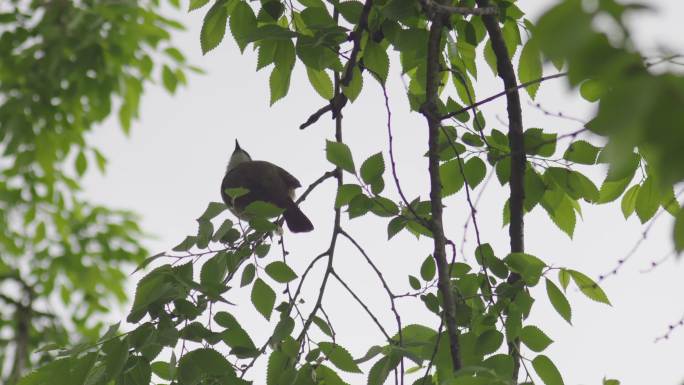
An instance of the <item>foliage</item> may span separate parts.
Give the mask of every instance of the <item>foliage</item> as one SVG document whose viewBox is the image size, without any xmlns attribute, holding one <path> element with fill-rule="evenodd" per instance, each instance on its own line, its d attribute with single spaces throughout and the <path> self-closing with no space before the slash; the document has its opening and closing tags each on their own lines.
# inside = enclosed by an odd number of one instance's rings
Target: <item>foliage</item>
<svg viewBox="0 0 684 385">
<path fill-rule="evenodd" d="M 140 267 L 162 258 L 173 260 L 153 268 L 138 284 L 128 321 L 137 325 L 131 332 L 105 335 L 99 343 L 61 352 L 68 358 L 51 363 L 25 378 L 21 384 L 40 384 L 49 373 L 67 372 L 75 376 L 69 384 L 150 383 L 150 373 L 172 384 L 248 384 L 248 372 L 262 356 L 267 362 L 266 384 L 343 384 L 356 373 L 366 373 L 368 384 L 383 384 L 392 374 L 401 384 L 502 384 L 542 382 L 548 385 L 564 384 L 561 373 L 545 351 L 554 338 L 527 320 L 533 306 L 551 306 L 567 323 L 572 321 L 572 307 L 565 294 L 571 284 L 590 300 L 610 305 L 607 295 L 593 279 L 570 267 L 550 266 L 543 258 L 524 250 L 523 214 L 542 209 L 559 229 L 572 238 L 583 205 L 608 203 L 621 198 L 624 216 L 635 213 L 644 223 L 661 211 L 676 215 L 675 246 L 682 250 L 682 212 L 672 186 L 682 179 L 682 166 L 679 109 L 681 78 L 673 74 L 654 74 L 634 50 L 622 21 L 623 14 L 640 8 L 602 0 L 589 12 L 579 0 L 564 0 L 547 12 L 536 26 L 513 1 L 464 0 L 457 4 L 427 1 L 378 0 L 330 2 L 299 0 L 299 4 L 269 0 L 258 4 L 239 0 L 192 0 L 189 10 L 208 7 L 199 42 L 205 54 L 220 45 L 228 28 L 240 50 L 258 49 L 258 70 L 270 67 L 270 104 L 287 96 L 294 66 L 305 66 L 310 84 L 326 101 L 301 128 L 307 127 L 329 111 L 336 120 L 335 140 L 326 142 L 326 159 L 336 168 L 312 184 L 298 201 L 330 177 L 337 181 L 331 244 L 300 272 L 287 263 L 285 246 L 271 248 L 272 212 L 259 209 L 246 229 L 218 216 L 224 206 L 212 201 L 198 221 L 198 233 L 190 235 L 170 252 L 149 257 Z M 429 158 L 429 200 L 405 197 L 395 170 L 391 121 L 387 125 L 390 146 L 387 155 L 380 151 L 361 162 L 342 139 L 342 110 L 368 86 L 385 87 L 391 62 L 396 62 L 409 81 L 406 90 L 411 110 L 425 116 L 430 147 L 415 149 Z M 511 250 L 497 250 L 480 238 L 470 264 L 456 261 L 454 242 L 443 234 L 443 199 L 456 194 L 471 211 L 473 224 L 477 226 L 476 208 L 470 194 L 492 172 L 501 184 L 510 186 L 510 197 L 500 203 L 511 239 Z M 433 254 L 416 258 L 416 273 L 407 277 L 413 293 L 397 296 L 365 250 L 344 228 L 355 218 L 372 214 L 386 221 L 388 239 L 403 231 L 433 241 Z M 540 82 L 564 76 L 589 100 L 600 102 L 596 118 L 568 136 L 546 128 L 522 127 L 519 87 L 535 99 Z M 337 334 L 321 303 L 329 280 L 336 279 L 372 318 L 386 342 L 370 347 L 364 356 L 356 359 L 344 346 L 344 338 Z M 392 335 L 335 269 L 335 248 L 340 238 L 348 240 L 363 257 L 382 285 L 397 321 Z M 508 133 L 489 127 L 476 102 L 479 51 L 495 75 L 502 78 L 508 108 Z M 238 287 L 249 292 L 253 308 L 274 327 L 264 336 L 250 336 L 238 320 L 239 310 L 229 301 Z M 419 301 L 436 317 L 422 324 L 404 325 L 395 304 L 398 300 Z M 326 262 L 315 301 L 303 301 L 302 288 L 315 264 Z M 593 28 L 593 18 L 603 14 L 616 20 L 621 39 L 617 44 Z M 608 176 L 598 187 L 582 170 L 609 165 Z M 548 60 L 569 72 L 543 78 L 542 63 Z M 544 281 L 548 300 L 533 297 L 531 289 Z M 399 196 L 392 196 L 386 188 L 388 181 L 395 186 Z M 644 91 L 655 99 L 639 102 Z M 662 122 L 656 130 L 646 122 Z M 608 137 L 605 146 L 595 135 Z M 314 324 L 322 334 L 309 333 Z"/>
<path fill-rule="evenodd" d="M 0 288 L 2 292 L 0 314 L 0 363 L 11 371 L 2 383 L 14 383 L 20 374 L 37 361 L 43 361 L 51 357 L 44 351 L 36 355 L 28 354 L 41 345 L 51 343 L 63 344 L 95 340 L 102 332 L 102 323 L 97 316 L 108 313 L 112 305 L 125 301 L 123 265 L 140 262 L 147 252 L 140 243 L 143 234 L 133 213 L 87 202 L 79 194 L 81 177 L 90 169 L 105 171 L 106 159 L 100 151 L 87 143 L 86 135 L 113 113 L 118 114 L 122 129 L 127 133 L 137 115 L 144 86 L 160 76 L 169 93 L 185 82 L 184 70 L 188 67 L 182 53 L 171 44 L 169 30 L 182 28 L 182 24 L 159 15 L 159 1 L 128 2 L 96 1 L 31 1 L 11 0 L 0 7 L 0 188 Z M 60 370 L 75 363 L 62 360 L 52 364 Z M 65 309 L 57 314 L 53 309 Z"/>
</svg>

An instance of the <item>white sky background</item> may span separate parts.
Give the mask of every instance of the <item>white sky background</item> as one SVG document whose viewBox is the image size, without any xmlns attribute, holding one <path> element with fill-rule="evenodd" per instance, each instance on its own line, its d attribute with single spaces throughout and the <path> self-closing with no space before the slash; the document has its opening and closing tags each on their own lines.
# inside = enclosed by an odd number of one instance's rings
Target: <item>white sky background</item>
<svg viewBox="0 0 684 385">
<path fill-rule="evenodd" d="M 139 212 L 143 229 L 157 237 L 146 242 L 153 252 L 168 250 L 197 229 L 195 220 L 210 201 L 220 201 L 219 186 L 236 137 L 254 159 L 265 159 L 287 168 L 306 186 L 331 168 L 324 155 L 325 138 L 332 139 L 334 128 L 328 114 L 303 132 L 297 127 L 325 103 L 311 88 L 301 65 L 295 68 L 288 97 L 269 108 L 268 69 L 255 73 L 256 55 L 249 47 L 242 56 L 229 34 L 217 49 L 202 57 L 198 37 L 206 8 L 189 14 L 168 11 L 188 26 L 188 31 L 176 34 L 176 42 L 193 63 L 205 68 L 207 76 L 189 75 L 189 85 L 170 96 L 158 86 L 146 89 L 138 122 L 133 125 L 131 137 L 124 136 L 113 118 L 91 136 L 90 142 L 102 149 L 110 161 L 105 177 L 91 167 L 85 181 L 85 194 L 94 201 Z M 672 258 L 647 275 L 641 272 L 672 249 L 670 238 L 671 217 L 662 215 L 635 256 L 615 275 L 602 284 L 614 307 L 593 303 L 572 287 L 567 291 L 573 310 L 573 326 L 568 325 L 550 306 L 542 284 L 532 290 L 537 301 L 527 324 L 539 325 L 555 342 L 544 352 L 557 364 L 567 384 L 600 384 L 603 376 L 620 379 L 623 384 L 680 384 L 684 377 L 681 361 L 684 345 L 684 330 L 675 331 L 670 341 L 652 342 L 684 314 L 682 266 Z M 526 251 L 555 265 L 575 268 L 595 277 L 611 270 L 640 237 L 643 229 L 635 215 L 625 222 L 617 204 L 594 207 L 584 204 L 584 221 L 578 221 L 573 241 L 557 229 L 539 206 L 526 217 Z M 349 222 L 344 215 L 343 226 L 362 243 L 397 294 L 410 290 L 406 274 L 418 275 L 419 266 L 432 249 L 430 239 L 417 240 L 405 232 L 386 242 L 386 220 L 369 215 Z M 397 63 L 393 61 L 388 86 L 399 175 L 408 198 L 428 196 L 427 159 L 421 156 L 427 149 L 426 123 L 420 114 L 410 114 Z M 357 165 L 379 150 L 388 159 L 385 109 L 381 89 L 372 78 L 365 76 L 362 96 L 344 109 L 344 140 L 351 146 Z M 331 279 L 323 303 L 341 342 L 358 358 L 370 345 L 384 343 L 380 334 L 362 309 Z M 329 245 L 335 182 L 329 181 L 314 192 L 302 206 L 317 228 L 312 233 L 285 236 L 291 262 L 300 274 L 306 264 Z M 651 1 L 658 13 L 642 13 L 633 19 L 634 36 L 645 53 L 656 53 L 658 47 L 668 47 L 675 52 L 684 52 L 680 23 L 684 5 L 680 0 Z M 359 254 L 340 238 L 334 264 L 337 271 L 377 313 L 390 335 L 397 331 L 379 282 Z M 479 206 L 478 219 L 484 242 L 490 242 L 500 258 L 508 251 L 507 228 L 502 228 L 502 208 L 508 192 L 493 177 Z M 564 79 L 544 83 L 536 99 L 548 110 L 582 118 L 589 117 L 595 106 L 583 102 L 576 92 L 566 90 Z M 260 346 L 272 329 L 250 304 L 247 290 L 232 290 L 227 297 L 243 305 L 232 309 Z M 528 104 L 529 98 L 522 92 L 524 127 L 540 127 L 563 134 L 581 128 L 576 122 L 546 116 Z M 463 191 L 445 200 L 447 235 L 460 245 L 467 208 Z M 419 300 L 399 301 L 404 324 L 419 322 L 436 328 L 439 320 L 429 315 Z M 476 88 L 477 100 L 501 91 L 503 87 L 481 60 Z M 483 108 L 488 125 L 506 132 L 505 98 Z M 551 2 L 520 0 L 518 5 L 534 20 Z M 323 263 L 307 281 L 306 308 L 314 303 Z M 475 244 L 471 224 L 465 251 L 466 260 L 472 263 Z M 251 378 L 262 384 L 265 374 L 263 365 L 253 369 Z M 389 174 L 385 175 L 388 194 L 397 195 Z M 366 383 L 361 375 L 346 377 L 353 384 Z M 594 171 L 591 178 L 599 185 L 604 175 Z M 558 147 L 563 150 L 569 141 L 563 139 Z M 268 260 L 280 258 L 273 251 Z M 127 308 L 116 318 L 125 318 Z M 551 67 L 544 74 L 555 73 Z"/>
</svg>

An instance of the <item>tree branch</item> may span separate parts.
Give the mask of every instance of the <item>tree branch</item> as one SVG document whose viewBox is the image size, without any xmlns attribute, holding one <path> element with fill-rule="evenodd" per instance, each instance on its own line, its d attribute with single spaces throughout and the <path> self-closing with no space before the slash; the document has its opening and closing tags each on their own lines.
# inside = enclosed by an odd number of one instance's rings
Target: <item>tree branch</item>
<svg viewBox="0 0 684 385">
<path fill-rule="evenodd" d="M 443 205 L 441 195 L 442 191 L 441 180 L 439 172 L 439 132 L 441 124 L 441 118 L 438 112 L 437 104 L 440 81 L 441 41 L 445 17 L 438 13 L 432 21 L 429 34 L 427 57 L 427 69 L 426 100 L 421 110 L 427 121 L 429 129 L 429 161 L 431 213 L 430 224 L 430 229 L 433 235 L 434 245 L 433 257 L 435 260 L 438 272 L 438 288 L 443 298 L 444 320 L 449 340 L 453 370 L 459 370 L 461 366 L 459 337 L 455 317 L 455 303 L 450 284 L 449 269 L 446 254 L 446 241 L 444 233 L 442 218 Z"/>
<path fill-rule="evenodd" d="M 497 71 L 503 82 L 506 92 L 509 127 L 508 135 L 511 152 L 510 193 L 509 203 L 510 215 L 509 233 L 510 241 L 510 249 L 512 253 L 524 251 L 524 176 L 526 164 L 526 157 L 524 149 L 524 138 L 521 106 L 516 77 L 513 65 L 508 55 L 508 51 L 496 16 L 484 15 L 482 19 L 490 38 L 493 50 L 497 59 Z M 514 364 L 512 380 L 517 381 L 520 367 L 520 340 L 516 339 L 508 344 L 509 353 L 513 358 Z M 520 280 L 520 276 L 513 272 L 508 279 L 509 283 L 514 283 Z M 476 0 L 478 6 L 482 8 L 489 6 L 489 0 Z"/>
<path fill-rule="evenodd" d="M 568 74 L 566 72 L 547 76 L 537 79 L 520 84 L 514 85 L 513 87 L 507 88 L 503 91 L 477 102 L 453 112 L 447 113 L 449 114 L 443 116 L 441 119 L 448 119 L 467 111 L 474 109 L 478 107 L 510 93 L 516 92 L 520 89 L 534 84 L 543 82 L 549 80 L 566 76 Z"/>
</svg>

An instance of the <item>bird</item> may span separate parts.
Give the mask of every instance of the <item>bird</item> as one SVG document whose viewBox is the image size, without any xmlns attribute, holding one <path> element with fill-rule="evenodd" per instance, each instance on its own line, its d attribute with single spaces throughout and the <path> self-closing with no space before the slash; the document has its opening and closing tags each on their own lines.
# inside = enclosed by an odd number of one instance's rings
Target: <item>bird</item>
<svg viewBox="0 0 684 385">
<path fill-rule="evenodd" d="M 251 156 L 241 148 L 236 138 L 234 150 L 227 165 L 226 172 L 221 184 L 221 195 L 224 202 L 237 218 L 249 220 L 249 215 L 243 211 L 251 202 L 260 201 L 270 203 L 284 210 L 283 215 L 288 228 L 294 233 L 307 232 L 314 230 L 314 226 L 307 216 L 302 212 L 294 201 L 294 190 L 302 185 L 293 175 L 282 168 L 270 162 L 258 160 L 252 160 Z M 249 190 L 243 195 L 237 196 L 233 199 L 229 194 L 229 189 L 243 188 Z"/>
</svg>

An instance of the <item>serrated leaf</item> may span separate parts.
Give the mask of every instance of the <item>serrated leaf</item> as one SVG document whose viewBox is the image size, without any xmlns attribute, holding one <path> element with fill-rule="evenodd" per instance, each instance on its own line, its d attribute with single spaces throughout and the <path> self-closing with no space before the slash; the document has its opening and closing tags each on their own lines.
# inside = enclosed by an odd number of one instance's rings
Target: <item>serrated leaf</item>
<svg viewBox="0 0 684 385">
<path fill-rule="evenodd" d="M 541 352 L 553 342 L 542 330 L 535 326 L 531 325 L 526 325 L 528 326 L 523 327 L 520 334 L 520 338 L 523 343 L 531 350 L 537 352 Z"/>
<path fill-rule="evenodd" d="M 484 332 L 477 338 L 476 347 L 477 352 L 484 355 L 490 354 L 498 350 L 502 343 L 504 339 L 504 335 L 497 330 L 491 329 Z"/>
<path fill-rule="evenodd" d="M 347 205 L 351 202 L 353 198 L 360 194 L 362 194 L 362 190 L 361 186 L 354 184 L 343 184 L 338 187 L 335 203 L 335 208 L 339 208 L 343 206 Z"/>
<path fill-rule="evenodd" d="M 276 295 L 272 288 L 258 277 L 254 283 L 251 293 L 251 300 L 257 311 L 263 315 L 268 320 L 269 320 L 275 303 Z"/>
<path fill-rule="evenodd" d="M 251 7 L 244 1 L 238 1 L 235 6 L 230 16 L 230 28 L 234 38 L 242 53 L 248 43 L 250 36 L 257 30 L 257 20 Z"/>
<path fill-rule="evenodd" d="M 436 265 L 433 257 L 429 254 L 424 261 L 421 266 L 420 273 L 424 281 L 430 281 L 435 278 L 436 269 Z"/>
<path fill-rule="evenodd" d="M 331 329 L 327 322 L 317 316 L 313 316 L 313 323 L 317 325 L 318 327 L 322 332 L 330 337 L 334 337 Z"/>
<path fill-rule="evenodd" d="M 319 342 L 319 348 L 331 362 L 334 365 L 341 370 L 354 373 L 361 373 L 360 367 L 358 367 L 350 353 L 343 347 L 337 344 L 329 342 Z"/>
<path fill-rule="evenodd" d="M 580 140 L 574 142 L 569 145 L 564 154 L 563 158 L 569 161 L 580 164 L 591 165 L 595 164 L 597 159 L 598 154 L 600 150 L 599 148 L 584 140 Z"/>
<path fill-rule="evenodd" d="M 329 75 L 323 70 L 319 70 L 308 67 L 306 69 L 308 78 L 315 91 L 323 98 L 326 100 L 331 100 L 334 95 L 333 87 L 333 83 Z"/>
<path fill-rule="evenodd" d="M 464 184 L 464 179 L 459 166 L 459 159 L 454 159 L 439 165 L 439 172 L 442 188 L 441 195 L 444 197 L 454 194 L 462 188 Z"/>
<path fill-rule="evenodd" d="M 635 203 L 635 210 L 641 222 L 644 223 L 653 217 L 659 208 L 662 194 L 656 180 L 652 177 L 648 177 L 644 183 L 639 188 Z"/>
<path fill-rule="evenodd" d="M 568 270 L 568 272 L 575 283 L 583 294 L 589 298 L 595 301 L 611 305 L 609 300 L 605 293 L 598 284 L 593 281 L 592 279 L 580 272 L 575 270 Z"/>
<path fill-rule="evenodd" d="M 219 380 L 219 382 L 228 382 L 226 381 L 220 381 L 229 379 L 232 373 L 233 378 L 235 373 L 232 366 L 221 353 L 215 350 L 207 348 L 202 348 L 187 353 L 181 357 L 178 363 L 178 369 L 177 378 L 178 382 L 187 385 L 197 385 L 201 383 Z"/>
<path fill-rule="evenodd" d="M 353 67 L 351 80 L 348 85 L 342 85 L 342 92 L 352 103 L 356 100 L 360 93 L 363 87 L 363 79 L 362 74 L 357 65 Z"/>
<path fill-rule="evenodd" d="M 387 78 L 389 69 L 389 58 L 385 48 L 381 45 L 369 39 L 364 49 L 362 59 L 365 68 L 383 84 L 384 84 Z"/>
<path fill-rule="evenodd" d="M 349 148 L 345 143 L 339 142 L 329 141 L 329 139 L 326 143 L 326 159 L 336 166 L 350 173 L 355 174 L 355 167 L 351 152 Z"/>
<path fill-rule="evenodd" d="M 245 266 L 241 278 L 240 286 L 243 287 L 250 284 L 253 280 L 255 276 L 256 272 L 256 267 L 252 264 L 250 263 Z"/>
<path fill-rule="evenodd" d="M 530 38 L 524 46 L 520 55 L 518 69 L 519 82 L 524 83 L 542 78 L 542 64 L 541 55 L 536 40 Z M 535 83 L 528 86 L 525 89 L 531 98 L 534 99 L 541 83 Z"/>
<path fill-rule="evenodd" d="M 383 385 L 385 381 L 391 372 L 391 371 L 395 369 L 401 360 L 401 358 L 395 355 L 391 355 L 383 357 L 374 364 L 369 371 L 367 385 Z"/>
<path fill-rule="evenodd" d="M 402 217 L 394 217 L 388 224 L 387 230 L 388 236 L 388 240 L 394 237 L 395 235 L 406 227 L 407 223 L 406 219 Z"/>
<path fill-rule="evenodd" d="M 270 105 L 272 105 L 287 95 L 289 88 L 292 69 L 283 67 L 275 66 L 272 71 L 269 79 L 270 93 Z"/>
<path fill-rule="evenodd" d="M 603 204 L 611 202 L 617 199 L 625 190 L 633 178 L 634 177 L 630 177 L 624 179 L 615 181 L 605 180 L 601 186 L 599 193 L 599 200 L 595 203 Z"/>
<path fill-rule="evenodd" d="M 486 175 L 486 166 L 484 162 L 478 157 L 472 157 L 465 162 L 464 167 L 464 172 L 466 181 L 471 188 L 475 188 L 476 186 L 480 184 Z"/>
<path fill-rule="evenodd" d="M 546 265 L 543 261 L 536 257 L 529 254 L 521 253 L 511 253 L 503 260 L 510 268 L 512 270 L 520 274 L 527 285 L 531 286 L 535 286 L 538 282 L 541 276 L 542 271 Z"/>
<path fill-rule="evenodd" d="M 639 191 L 640 185 L 636 184 L 626 191 L 622 199 L 621 204 L 621 208 L 623 215 L 626 220 L 634 212 L 636 205 L 636 201 Z"/>
<path fill-rule="evenodd" d="M 373 184 L 377 180 L 382 177 L 385 170 L 385 166 L 383 157 L 381 151 L 369 157 L 369 158 L 364 161 L 360 169 L 360 173 L 363 181 L 367 184 Z"/>
<path fill-rule="evenodd" d="M 551 360 L 547 357 L 543 355 L 539 355 L 532 360 L 532 365 L 536 372 L 539 377 L 541 378 L 545 385 L 564 385 L 564 383 L 561 374 Z"/>
<path fill-rule="evenodd" d="M 291 281 L 297 278 L 297 275 L 288 265 L 281 261 L 274 261 L 266 266 L 265 270 L 268 275 L 276 281 L 282 283 L 286 283 Z"/>
<path fill-rule="evenodd" d="M 546 278 L 546 288 L 547 294 L 551 303 L 554 308 L 568 323 L 572 324 L 571 320 L 572 314 L 571 307 L 566 297 L 560 289 L 550 280 Z"/>
</svg>

